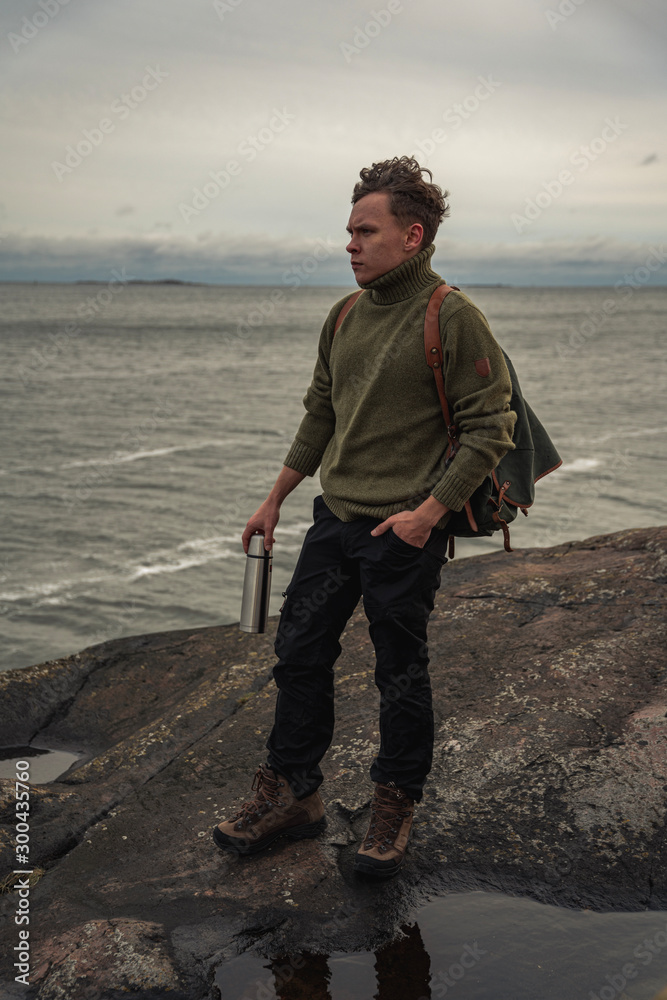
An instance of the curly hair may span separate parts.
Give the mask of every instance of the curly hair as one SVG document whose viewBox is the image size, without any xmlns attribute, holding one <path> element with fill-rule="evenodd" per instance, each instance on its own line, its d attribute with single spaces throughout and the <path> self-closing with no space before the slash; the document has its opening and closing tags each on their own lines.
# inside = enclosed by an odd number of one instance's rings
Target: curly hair
<svg viewBox="0 0 667 1000">
<path fill-rule="evenodd" d="M 423 227 L 424 231 L 420 249 L 432 243 L 442 220 L 449 215 L 449 206 L 446 200 L 450 193 L 432 182 L 432 172 L 427 168 L 422 168 L 413 157 L 403 156 L 371 164 L 371 168 L 363 168 L 360 172 L 360 180 L 353 189 L 352 205 L 369 193 L 385 191 L 389 194 L 389 206 L 392 213 L 403 226 L 418 221 Z M 423 177 L 422 173 L 428 173 L 431 183 Z"/>
</svg>

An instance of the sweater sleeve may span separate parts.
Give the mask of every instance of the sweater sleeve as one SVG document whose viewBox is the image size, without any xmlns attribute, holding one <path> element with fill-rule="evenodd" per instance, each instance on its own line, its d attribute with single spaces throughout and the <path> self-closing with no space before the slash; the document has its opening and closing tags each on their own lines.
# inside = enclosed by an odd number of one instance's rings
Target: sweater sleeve
<svg viewBox="0 0 667 1000">
<path fill-rule="evenodd" d="M 509 450 L 513 450 L 512 436 L 516 415 L 510 408 L 512 389 L 510 376 L 501 350 L 480 310 L 465 300 L 449 317 L 445 311 L 440 325 L 443 344 L 445 389 L 452 419 L 457 428 L 460 447 L 455 457 L 431 491 L 431 495 L 454 511 L 460 511 L 475 490 Z"/>
<path fill-rule="evenodd" d="M 318 354 L 311 383 L 303 400 L 306 413 L 302 419 L 293 442 L 283 462 L 284 465 L 312 477 L 320 466 L 325 449 L 334 432 L 335 418 L 331 398 L 331 374 L 329 364 L 329 359 L 334 335 L 335 321 L 345 299 L 333 307 L 321 331 L 318 348 Z"/>
</svg>

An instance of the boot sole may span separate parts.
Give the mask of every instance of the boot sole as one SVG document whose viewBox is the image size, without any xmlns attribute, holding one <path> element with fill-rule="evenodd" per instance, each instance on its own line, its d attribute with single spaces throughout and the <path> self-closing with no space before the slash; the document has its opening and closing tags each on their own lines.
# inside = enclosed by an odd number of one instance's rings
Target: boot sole
<svg viewBox="0 0 667 1000">
<path fill-rule="evenodd" d="M 283 830 L 278 830 L 259 841 L 255 843 L 243 844 L 234 843 L 235 838 L 223 839 L 224 835 L 220 833 L 216 826 L 213 831 L 213 840 L 220 849 L 233 853 L 245 855 L 257 853 L 265 849 L 282 836 L 294 840 L 313 838 L 323 831 L 326 827 L 326 816 L 319 820 L 305 825 Z"/>
<path fill-rule="evenodd" d="M 399 872 L 403 865 L 403 859 L 391 868 L 379 868 L 375 866 L 371 860 L 366 860 L 363 858 L 355 858 L 354 869 L 354 873 L 375 879 L 382 879 L 391 878 Z"/>
</svg>

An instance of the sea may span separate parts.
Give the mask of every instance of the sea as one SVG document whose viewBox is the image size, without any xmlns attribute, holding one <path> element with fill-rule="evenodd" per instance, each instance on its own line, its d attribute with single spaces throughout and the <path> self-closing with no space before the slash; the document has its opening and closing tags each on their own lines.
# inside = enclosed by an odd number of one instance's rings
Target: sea
<svg viewBox="0 0 667 1000">
<path fill-rule="evenodd" d="M 3 539 L 0 567 L 0 670 L 59 658 L 105 640 L 135 634 L 238 622 L 245 561 L 241 531 L 274 483 L 303 414 L 303 397 L 311 379 L 321 327 L 331 306 L 353 287 L 272 287 L 116 282 L 0 285 L 2 452 L 0 463 Z M 472 287 L 463 288 L 486 314 L 495 335 L 514 362 L 526 398 L 549 431 L 563 459 L 563 467 L 537 484 L 535 506 L 511 530 L 514 547 L 549 546 L 598 534 L 665 523 L 667 490 L 665 342 L 667 287 Z M 306 478 L 284 502 L 275 540 L 271 614 L 277 613 L 311 518 L 313 498 L 321 491 L 318 477 Z M 500 549 L 502 539 L 457 540 L 457 559 Z"/>
</svg>

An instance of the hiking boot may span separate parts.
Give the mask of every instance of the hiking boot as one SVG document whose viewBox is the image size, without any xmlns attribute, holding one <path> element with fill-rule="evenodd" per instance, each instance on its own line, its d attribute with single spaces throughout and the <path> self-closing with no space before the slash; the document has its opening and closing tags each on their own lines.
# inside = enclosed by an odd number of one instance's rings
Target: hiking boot
<svg viewBox="0 0 667 1000">
<path fill-rule="evenodd" d="M 251 789 L 256 792 L 254 799 L 245 803 L 233 817 L 220 823 L 213 831 L 213 839 L 221 849 L 242 854 L 251 854 L 262 850 L 282 835 L 296 840 L 315 836 L 325 828 L 324 806 L 318 792 L 300 800 L 296 799 L 286 778 L 270 769 L 266 764 L 261 764 L 254 777 Z"/>
<path fill-rule="evenodd" d="M 358 873 L 380 878 L 392 876 L 399 870 L 403 862 L 413 818 L 414 802 L 392 782 L 388 784 L 377 783 L 371 807 L 371 815 L 369 829 L 356 855 L 354 869 Z"/>
</svg>

